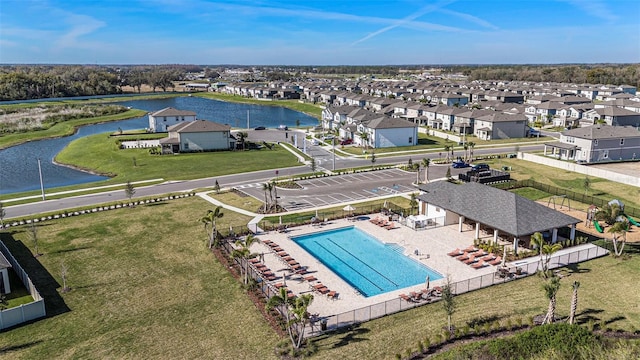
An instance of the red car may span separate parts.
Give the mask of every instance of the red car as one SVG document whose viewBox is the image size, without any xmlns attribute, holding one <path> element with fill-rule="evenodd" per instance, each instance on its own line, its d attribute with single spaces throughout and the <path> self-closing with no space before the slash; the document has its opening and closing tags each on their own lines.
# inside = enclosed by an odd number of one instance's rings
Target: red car
<svg viewBox="0 0 640 360">
<path fill-rule="evenodd" d="M 340 145 L 349 145 L 353 143 L 353 140 L 351 139 L 345 139 L 340 142 Z"/>
</svg>

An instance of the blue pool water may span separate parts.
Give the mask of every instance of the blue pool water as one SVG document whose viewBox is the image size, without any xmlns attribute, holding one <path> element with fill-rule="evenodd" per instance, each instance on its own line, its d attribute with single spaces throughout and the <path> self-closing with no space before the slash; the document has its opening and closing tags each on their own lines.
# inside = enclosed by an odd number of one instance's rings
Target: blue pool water
<svg viewBox="0 0 640 360">
<path fill-rule="evenodd" d="M 385 244 L 364 232 L 354 227 L 349 227 L 314 233 L 290 238 L 355 288 L 364 296 L 368 297 L 411 286 L 424 284 L 427 276 L 432 280 L 442 279 L 443 275 L 402 254 L 403 248 L 395 244 Z"/>
</svg>

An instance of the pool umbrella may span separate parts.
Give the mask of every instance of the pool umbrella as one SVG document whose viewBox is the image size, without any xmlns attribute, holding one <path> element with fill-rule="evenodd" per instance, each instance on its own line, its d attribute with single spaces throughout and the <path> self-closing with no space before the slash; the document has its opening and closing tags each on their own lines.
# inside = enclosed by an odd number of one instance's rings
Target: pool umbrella
<svg viewBox="0 0 640 360">
<path fill-rule="evenodd" d="M 279 224 L 282 225 L 282 216 L 279 216 Z"/>
<path fill-rule="evenodd" d="M 351 215 L 351 212 L 355 210 L 355 208 L 353 206 L 349 204 L 350 205 L 345 206 L 343 209 L 343 211 L 346 211 L 350 213 Z"/>
<path fill-rule="evenodd" d="M 426 288 L 428 291 L 430 284 L 430 277 L 428 274 L 426 277 Z"/>
<path fill-rule="evenodd" d="M 507 250 L 506 245 L 504 248 L 502 260 L 501 265 L 503 268 L 506 264 L 506 260 Z"/>
</svg>

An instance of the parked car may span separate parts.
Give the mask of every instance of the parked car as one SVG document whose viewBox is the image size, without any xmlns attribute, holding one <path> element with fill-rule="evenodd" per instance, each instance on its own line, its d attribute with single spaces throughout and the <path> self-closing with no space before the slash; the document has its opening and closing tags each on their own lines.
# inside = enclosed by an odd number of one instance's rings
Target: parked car
<svg viewBox="0 0 640 360">
<path fill-rule="evenodd" d="M 288 130 L 288 126 L 284 125 L 279 125 L 278 129 L 281 130 L 286 130 L 284 131 Z"/>
<path fill-rule="evenodd" d="M 488 164 L 484 163 L 480 163 L 472 166 L 472 171 L 478 172 L 483 171 L 488 171 L 490 170 L 490 166 Z"/>
<path fill-rule="evenodd" d="M 257 126 L 259 127 L 255 127 L 254 130 L 266 130 L 266 127 L 262 126 Z"/>
<path fill-rule="evenodd" d="M 334 137 L 334 135 L 325 135 L 322 139 L 326 141 L 327 140 L 332 140 Z"/>
<path fill-rule="evenodd" d="M 452 167 L 455 168 L 465 168 L 470 166 L 469 164 L 463 161 L 455 161 L 452 163 Z"/>
<path fill-rule="evenodd" d="M 353 140 L 351 139 L 345 139 L 340 142 L 340 145 L 349 145 L 353 143 Z"/>
</svg>

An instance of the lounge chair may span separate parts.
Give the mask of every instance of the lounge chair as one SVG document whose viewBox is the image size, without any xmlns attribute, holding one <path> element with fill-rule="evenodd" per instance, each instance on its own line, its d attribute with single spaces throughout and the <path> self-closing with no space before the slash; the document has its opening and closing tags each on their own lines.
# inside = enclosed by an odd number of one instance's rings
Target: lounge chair
<svg viewBox="0 0 640 360">
<path fill-rule="evenodd" d="M 399 297 L 404 300 L 408 302 L 413 302 L 412 298 L 411 298 L 407 295 L 403 293 L 404 294 L 399 294 Z"/>
<path fill-rule="evenodd" d="M 321 283 L 317 283 L 319 284 L 312 285 L 312 288 L 317 289 L 324 287 L 327 287 L 323 284 Z"/>
<path fill-rule="evenodd" d="M 306 274 L 308 273 L 308 269 L 307 271 L 306 267 L 303 267 L 295 271 L 295 274 L 302 275 Z"/>
<path fill-rule="evenodd" d="M 290 268 L 295 271 L 300 269 L 303 267 L 299 264 L 293 264 L 295 265 L 290 265 Z"/>
<path fill-rule="evenodd" d="M 486 266 L 485 261 L 482 259 L 481 259 L 476 263 L 471 265 L 472 268 L 477 269 L 481 268 L 485 266 Z"/>
<path fill-rule="evenodd" d="M 462 255 L 463 252 L 458 248 L 457 248 L 453 251 L 448 253 L 447 255 L 454 257 L 456 257 Z"/>
<path fill-rule="evenodd" d="M 333 300 L 337 299 L 338 295 L 336 291 L 331 290 L 331 291 L 328 292 L 327 297 L 332 300 Z"/>
<path fill-rule="evenodd" d="M 294 259 L 290 259 L 292 260 L 288 260 L 287 262 L 289 265 L 293 265 L 300 264 Z"/>
<path fill-rule="evenodd" d="M 289 256 L 289 254 L 285 251 L 280 251 L 276 253 L 278 256 L 282 257 Z"/>
<path fill-rule="evenodd" d="M 277 246 L 278 247 L 274 247 L 271 249 L 277 253 L 278 252 L 284 251 L 281 247 Z"/>
<path fill-rule="evenodd" d="M 276 243 L 272 241 L 270 241 L 266 244 L 269 246 L 273 248 L 280 246 Z"/>
<path fill-rule="evenodd" d="M 470 258 L 468 257 L 470 256 L 468 252 L 464 252 L 463 254 L 455 258 L 458 260 L 463 261 L 464 261 Z"/>
<path fill-rule="evenodd" d="M 289 262 L 287 261 L 293 260 L 295 259 L 288 255 L 286 256 L 281 257 L 282 259 L 283 260 Z"/>
<path fill-rule="evenodd" d="M 471 254 L 468 259 L 462 262 L 468 265 L 469 265 L 477 261 L 476 259 L 476 255 L 472 254 Z"/>
<path fill-rule="evenodd" d="M 323 288 L 319 288 L 315 290 L 319 292 L 319 293 L 324 295 L 330 292 L 330 290 L 326 287 L 321 287 Z"/>
<path fill-rule="evenodd" d="M 378 224 L 383 220 L 379 217 L 377 217 L 375 218 L 370 220 L 368 220 L 372 223 L 377 225 Z"/>
<path fill-rule="evenodd" d="M 318 279 L 315 276 L 311 275 L 309 276 L 307 276 L 303 278 L 304 280 L 310 282 L 315 281 Z"/>
<path fill-rule="evenodd" d="M 385 229 L 390 230 L 395 228 L 395 224 L 394 222 L 390 222 L 388 225 L 384 226 Z"/>
<path fill-rule="evenodd" d="M 263 243 L 268 245 L 268 244 L 272 243 L 272 241 L 268 239 L 264 239 L 266 240 L 262 240 Z"/>
<path fill-rule="evenodd" d="M 249 262 L 253 264 L 256 264 L 260 262 L 260 259 L 256 258 L 253 258 L 249 259 Z"/>
<path fill-rule="evenodd" d="M 281 282 L 279 283 L 274 284 L 274 287 L 277 289 L 281 289 L 279 288 L 286 286 Z"/>
<path fill-rule="evenodd" d="M 255 265 L 254 263 L 254 267 L 260 271 L 266 270 L 267 268 L 267 266 L 265 264 L 261 263 L 256 263 Z"/>
<path fill-rule="evenodd" d="M 502 261 L 502 260 L 501 256 L 497 256 L 495 259 L 489 262 L 488 261 L 489 265 L 493 265 L 494 266 L 499 265 Z"/>
<path fill-rule="evenodd" d="M 480 250 L 473 245 L 471 245 L 465 249 L 463 250 L 466 252 L 474 252 Z"/>
<path fill-rule="evenodd" d="M 496 257 L 496 255 L 492 253 L 489 253 L 489 254 L 483 257 L 482 256 L 482 260 L 486 261 L 490 261 L 495 259 Z"/>
</svg>

